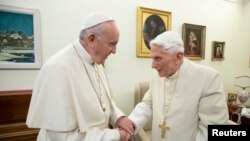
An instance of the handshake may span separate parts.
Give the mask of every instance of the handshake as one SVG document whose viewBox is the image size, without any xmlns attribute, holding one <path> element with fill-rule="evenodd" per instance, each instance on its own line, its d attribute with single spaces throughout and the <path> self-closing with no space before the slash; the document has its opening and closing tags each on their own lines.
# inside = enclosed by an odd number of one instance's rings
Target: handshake
<svg viewBox="0 0 250 141">
<path fill-rule="evenodd" d="M 124 116 L 125 117 L 121 117 L 118 119 L 116 124 L 119 130 L 120 136 L 120 141 L 129 141 L 129 140 L 133 135 L 136 127 L 134 123 L 126 117 Z"/>
</svg>

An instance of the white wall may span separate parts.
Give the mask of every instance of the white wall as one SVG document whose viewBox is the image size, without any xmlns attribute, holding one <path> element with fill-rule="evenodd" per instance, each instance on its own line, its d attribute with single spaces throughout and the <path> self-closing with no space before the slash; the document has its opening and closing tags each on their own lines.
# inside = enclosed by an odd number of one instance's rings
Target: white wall
<svg viewBox="0 0 250 141">
<path fill-rule="evenodd" d="M 107 68 L 107 72 L 114 92 L 114 96 L 118 106 L 127 114 L 132 110 L 134 101 L 133 94 L 135 84 L 140 81 L 146 80 L 150 80 L 152 72 L 151 65 L 151 60 L 148 58 L 136 58 L 136 10 L 137 6 L 153 8 L 172 12 L 172 30 L 181 33 L 182 23 L 189 23 L 203 25 L 207 26 L 206 35 L 205 60 L 195 62 L 205 65 L 210 66 L 220 71 L 222 75 L 226 93 L 234 92 L 238 89 L 233 84 L 235 76 L 242 75 L 250 75 L 249 61 L 250 51 L 249 33 L 250 18 L 250 8 L 249 3 L 245 6 L 220 0 L 160 0 L 156 1 L 140 0 L 129 0 L 125 1 L 109 0 L 104 1 L 100 0 L 76 0 L 72 1 L 66 0 L 27 0 L 23 1 L 17 0 L 1 0 L 0 4 L 37 9 L 41 12 L 41 25 L 42 49 L 43 53 L 42 57 L 44 62 L 53 54 L 59 50 L 67 44 L 72 42 L 78 35 L 81 26 L 82 20 L 86 15 L 93 11 L 101 11 L 109 13 L 117 20 L 121 33 L 120 40 L 118 46 L 117 54 L 110 57 L 106 64 Z M 0 90 L 32 89 L 34 82 L 39 70 L 0 70 Z M 226 41 L 225 56 L 225 61 L 211 61 L 211 53 L 212 41 Z"/>
<path fill-rule="evenodd" d="M 249 41 L 250 37 L 250 25 L 249 27 L 250 23 L 250 2 L 248 2 L 245 6 L 244 4 L 243 10 L 243 14 L 242 27 L 241 31 L 243 34 L 242 33 L 243 40 L 242 51 L 240 52 L 245 53 L 241 55 L 243 56 L 238 56 L 239 61 L 244 60 L 249 60 L 249 61 L 243 62 L 241 63 L 243 63 L 241 67 L 246 66 L 248 65 L 249 67 L 248 69 L 246 69 L 243 71 L 242 72 L 249 75 L 250 73 L 250 39 Z M 249 106 L 250 106 L 250 99 L 245 103 Z M 250 91 L 250 88 L 246 89 L 249 91 Z M 236 89 L 238 90 L 241 88 Z M 240 36 L 239 37 L 240 39 Z"/>
</svg>

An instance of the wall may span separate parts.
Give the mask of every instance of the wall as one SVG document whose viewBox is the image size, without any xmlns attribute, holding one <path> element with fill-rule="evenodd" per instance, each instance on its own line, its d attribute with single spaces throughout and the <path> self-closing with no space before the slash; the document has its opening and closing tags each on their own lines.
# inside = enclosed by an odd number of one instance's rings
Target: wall
<svg viewBox="0 0 250 141">
<path fill-rule="evenodd" d="M 44 62 L 53 54 L 78 37 L 79 32 L 83 18 L 92 11 L 101 11 L 109 13 L 116 19 L 121 32 L 120 40 L 118 44 L 117 54 L 110 56 L 106 64 L 108 76 L 113 89 L 115 100 L 120 108 L 127 114 L 132 110 L 134 100 L 133 95 L 134 87 L 137 82 L 151 79 L 151 75 L 153 71 L 151 68 L 151 60 L 148 58 L 136 58 L 136 7 L 140 6 L 158 9 L 172 12 L 172 30 L 182 34 L 182 23 L 189 23 L 203 25 L 207 26 L 206 34 L 205 60 L 195 62 L 212 67 L 221 72 L 225 88 L 226 93 L 230 92 L 234 92 L 238 89 L 233 85 L 234 77 L 245 74 L 250 75 L 249 67 L 250 45 L 248 37 L 250 33 L 249 25 L 250 9 L 249 3 L 245 6 L 236 3 L 232 3 L 221 0 L 190 0 L 186 1 L 180 0 L 158 0 L 158 2 L 146 0 L 129 0 L 125 1 L 109 0 L 104 1 L 98 0 L 76 0 L 72 1 L 66 0 L 27 0 L 23 1 L 17 0 L 1 0 L 0 4 L 37 9 L 41 12 L 41 25 L 42 57 Z M 31 89 L 33 85 L 39 70 L 0 70 L 0 90 L 25 89 Z M 225 61 L 211 61 L 211 53 L 212 41 L 226 41 L 225 57 Z"/>
<path fill-rule="evenodd" d="M 244 17 L 242 21 L 242 28 L 241 30 L 243 34 L 242 33 L 243 40 L 243 44 L 242 48 L 243 47 L 241 52 L 245 54 L 243 55 L 242 53 L 242 56 L 238 56 L 238 57 L 243 59 L 245 60 L 249 60 L 249 61 L 245 62 L 244 61 L 241 67 L 247 66 L 248 64 L 249 68 L 247 70 L 246 68 L 244 74 L 248 74 L 249 77 L 250 75 L 249 76 L 250 70 L 250 40 L 249 41 L 250 33 L 250 25 L 249 27 L 250 23 L 250 2 L 247 3 L 247 4 L 243 6 L 243 17 Z M 250 106 L 250 99 L 245 103 L 249 106 Z M 250 88 L 249 88 L 246 90 L 250 91 Z M 238 60 L 240 61 L 242 59 Z"/>
</svg>

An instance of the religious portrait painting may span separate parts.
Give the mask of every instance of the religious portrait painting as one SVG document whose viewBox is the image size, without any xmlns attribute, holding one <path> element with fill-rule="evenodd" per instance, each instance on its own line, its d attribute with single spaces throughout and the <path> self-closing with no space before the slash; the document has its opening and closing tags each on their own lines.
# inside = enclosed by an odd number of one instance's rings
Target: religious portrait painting
<svg viewBox="0 0 250 141">
<path fill-rule="evenodd" d="M 41 66 L 41 52 L 40 33 L 39 22 L 40 24 L 39 18 L 40 18 L 38 10 L 15 7 L 3 5 L 0 5 L 0 69 L 39 69 Z"/>
<path fill-rule="evenodd" d="M 183 26 L 182 32 L 182 36 L 184 44 L 184 48 L 185 48 L 184 54 L 188 59 L 195 60 L 200 60 L 205 58 L 205 42 L 206 30 L 206 26 L 200 25 L 191 24 L 187 23 L 184 23 Z"/>
<path fill-rule="evenodd" d="M 137 12 L 137 57 L 144 57 L 142 58 L 150 57 L 150 41 L 163 32 L 171 29 L 171 12 L 154 9 L 142 7 L 138 7 Z"/>
<path fill-rule="evenodd" d="M 233 93 L 228 93 L 228 101 L 227 99 L 228 105 L 236 105 L 237 103 L 237 94 Z"/>
<path fill-rule="evenodd" d="M 215 41 L 213 41 L 212 50 L 212 60 L 216 60 L 220 61 L 224 59 L 224 54 L 225 46 L 225 42 Z"/>
</svg>

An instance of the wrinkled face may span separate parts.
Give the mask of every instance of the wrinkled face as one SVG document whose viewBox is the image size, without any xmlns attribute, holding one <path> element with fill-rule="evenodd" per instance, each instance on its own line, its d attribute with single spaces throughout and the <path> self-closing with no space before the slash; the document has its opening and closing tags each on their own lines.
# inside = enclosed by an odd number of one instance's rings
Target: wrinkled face
<svg viewBox="0 0 250 141">
<path fill-rule="evenodd" d="M 92 59 L 98 64 L 104 64 L 105 62 L 105 61 L 111 53 L 115 54 L 116 52 L 116 46 L 118 42 L 119 38 L 119 32 L 116 26 L 113 22 L 110 22 L 105 25 L 105 30 L 101 33 L 96 33 L 95 35 L 95 39 L 93 43 L 93 48 Z"/>
<path fill-rule="evenodd" d="M 158 71 L 159 76 L 162 77 L 168 77 L 175 73 L 179 68 L 182 61 L 183 53 L 176 53 L 172 54 L 164 52 L 163 52 L 162 48 L 156 45 L 153 45 L 151 49 L 152 64 L 152 68 L 153 68 Z"/>
</svg>

